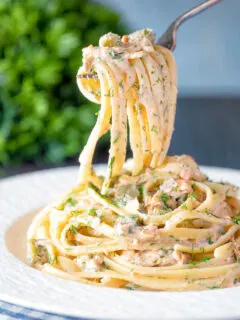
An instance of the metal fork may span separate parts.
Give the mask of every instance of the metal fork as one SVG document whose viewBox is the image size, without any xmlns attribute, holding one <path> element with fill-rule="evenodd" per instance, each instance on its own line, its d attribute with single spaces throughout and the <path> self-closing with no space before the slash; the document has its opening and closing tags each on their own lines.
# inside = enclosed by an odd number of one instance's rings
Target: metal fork
<svg viewBox="0 0 240 320">
<path fill-rule="evenodd" d="M 168 28 L 164 34 L 158 39 L 156 43 L 173 51 L 175 51 L 174 50 L 176 46 L 176 37 L 179 26 L 184 22 L 209 8 L 224 0 L 207 0 L 200 4 L 187 11 L 176 18 Z M 96 74 L 80 74 L 82 75 L 78 75 L 78 79 L 79 78 L 98 79 Z"/>
<path fill-rule="evenodd" d="M 173 51 L 175 49 L 176 45 L 176 39 L 177 31 L 180 25 L 187 20 L 195 16 L 201 12 L 224 0 L 208 0 L 198 5 L 193 8 L 182 14 L 175 20 L 173 22 L 168 28 L 164 34 L 158 39 L 157 44 L 158 44 L 169 49 Z"/>
</svg>

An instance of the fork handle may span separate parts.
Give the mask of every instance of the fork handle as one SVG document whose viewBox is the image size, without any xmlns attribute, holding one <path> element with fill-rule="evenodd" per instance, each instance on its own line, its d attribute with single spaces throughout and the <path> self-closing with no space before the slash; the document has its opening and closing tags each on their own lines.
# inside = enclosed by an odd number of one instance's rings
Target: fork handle
<svg viewBox="0 0 240 320">
<path fill-rule="evenodd" d="M 157 44 L 159 44 L 173 51 L 175 49 L 176 45 L 176 36 L 178 28 L 183 22 L 193 17 L 201 12 L 222 1 L 224 0 L 208 0 L 204 2 L 187 11 L 176 18 L 163 35 L 158 39 Z"/>
<path fill-rule="evenodd" d="M 182 14 L 176 19 L 173 23 L 177 28 L 185 21 L 203 11 L 218 3 L 222 1 L 223 0 L 208 0 L 196 6 Z"/>
</svg>

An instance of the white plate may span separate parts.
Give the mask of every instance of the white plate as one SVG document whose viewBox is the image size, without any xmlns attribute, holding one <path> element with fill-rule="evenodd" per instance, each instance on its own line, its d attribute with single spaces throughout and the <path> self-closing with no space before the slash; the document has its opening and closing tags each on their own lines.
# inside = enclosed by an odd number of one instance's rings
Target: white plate
<svg viewBox="0 0 240 320">
<path fill-rule="evenodd" d="M 29 216 L 24 219 L 22 217 L 50 202 L 73 186 L 76 181 L 77 171 L 76 167 L 49 170 L 21 175 L 3 180 L 0 183 L 0 299 L 9 302 L 45 311 L 74 316 L 101 319 L 194 319 L 198 318 L 213 319 L 222 319 L 238 317 L 240 313 L 238 306 L 240 299 L 240 288 L 223 289 L 198 292 L 141 292 L 107 288 L 100 288 L 84 285 L 76 282 L 60 279 L 40 273 L 19 260 L 25 257 L 24 247 L 26 230 L 30 221 Z M 228 169 L 203 167 L 204 171 L 213 179 L 229 181 L 240 186 L 240 171 Z"/>
</svg>

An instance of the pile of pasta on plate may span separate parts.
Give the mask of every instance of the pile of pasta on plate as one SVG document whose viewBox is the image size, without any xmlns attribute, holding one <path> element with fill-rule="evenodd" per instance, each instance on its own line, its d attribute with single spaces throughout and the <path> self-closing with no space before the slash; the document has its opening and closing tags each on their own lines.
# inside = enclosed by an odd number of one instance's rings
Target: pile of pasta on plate
<svg viewBox="0 0 240 320">
<path fill-rule="evenodd" d="M 100 106 L 96 122 L 88 141 L 80 156 L 80 169 L 77 184 L 67 195 L 39 212 L 33 221 L 28 231 L 28 257 L 31 264 L 36 268 L 46 273 L 60 277 L 98 286 L 144 290 L 168 290 L 172 291 L 209 289 L 238 286 L 240 277 L 239 252 L 240 242 L 239 232 L 240 226 L 240 202 L 237 198 L 237 188 L 229 183 L 218 183 L 210 181 L 200 170 L 195 161 L 189 156 L 167 156 L 174 127 L 177 94 L 176 65 L 171 51 L 156 44 L 152 30 L 144 29 L 122 37 L 115 34 L 109 33 L 100 38 L 98 47 L 90 46 L 83 50 L 83 64 L 78 71 L 77 83 L 82 94 Z M 109 155 L 106 173 L 102 176 L 96 173 L 92 165 L 94 153 L 98 140 L 109 131 L 111 136 Z M 132 153 L 132 160 L 126 163 L 126 149 L 128 136 Z"/>
</svg>

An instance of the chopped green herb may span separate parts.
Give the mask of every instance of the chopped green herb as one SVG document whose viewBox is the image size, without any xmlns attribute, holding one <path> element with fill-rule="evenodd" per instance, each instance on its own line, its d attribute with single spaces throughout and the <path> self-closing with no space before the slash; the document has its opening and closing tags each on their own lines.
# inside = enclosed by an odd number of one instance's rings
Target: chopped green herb
<svg viewBox="0 0 240 320">
<path fill-rule="evenodd" d="M 108 90 L 108 94 L 107 92 L 104 96 L 109 97 L 114 97 L 114 89 L 112 88 Z"/>
<path fill-rule="evenodd" d="M 119 87 L 122 88 L 123 88 L 123 80 L 119 82 Z"/>
<path fill-rule="evenodd" d="M 211 287 L 208 288 L 211 289 L 217 289 L 221 287 L 219 286 L 215 285 Z"/>
<path fill-rule="evenodd" d="M 233 284 L 237 284 L 238 283 L 238 279 L 236 278 L 233 280 Z"/>
<path fill-rule="evenodd" d="M 76 204 L 77 202 L 77 201 L 70 197 L 70 198 L 67 199 L 66 202 L 67 203 L 71 204 L 72 206 Z"/>
<path fill-rule="evenodd" d="M 98 90 L 91 90 L 90 93 L 96 96 L 100 97 L 101 96 L 101 92 L 100 89 L 96 89 Z"/>
<path fill-rule="evenodd" d="M 232 218 L 232 221 L 236 224 L 240 224 L 240 217 L 238 216 L 234 216 L 236 217 Z"/>
<path fill-rule="evenodd" d="M 199 262 L 195 260 L 191 260 L 189 264 L 188 263 L 188 268 L 190 268 L 190 269 L 195 267 Z"/>
<path fill-rule="evenodd" d="M 129 286 L 125 286 L 122 288 L 129 290 L 134 290 L 134 288 Z"/>
<path fill-rule="evenodd" d="M 115 157 L 112 157 L 110 160 L 109 167 L 112 171 L 112 169 L 115 159 Z"/>
<path fill-rule="evenodd" d="M 69 232 L 73 235 L 74 235 L 78 233 L 79 227 L 74 225 L 71 225 L 68 230 L 68 232 Z"/>
<path fill-rule="evenodd" d="M 154 242 L 150 243 L 150 246 L 152 246 L 156 244 L 157 243 Z"/>
<path fill-rule="evenodd" d="M 152 125 L 151 130 L 153 132 L 156 134 L 158 133 L 157 127 L 154 125 Z"/>
<path fill-rule="evenodd" d="M 141 184 L 138 188 L 140 195 L 141 201 L 143 199 L 144 195 L 144 186 L 142 185 Z"/>
<path fill-rule="evenodd" d="M 56 256 L 51 256 L 49 253 L 48 255 L 48 261 L 51 265 L 58 264 L 58 257 Z"/>
<path fill-rule="evenodd" d="M 127 289 L 128 290 L 135 290 L 139 288 L 140 288 L 140 286 L 135 284 L 131 285 L 133 286 L 124 286 L 123 288 Z"/>
<path fill-rule="evenodd" d="M 187 211 L 188 208 L 186 203 L 182 204 L 181 208 L 184 209 L 186 209 Z"/>
<path fill-rule="evenodd" d="M 114 144 L 119 140 L 120 136 L 118 136 L 114 139 L 113 144 Z"/>
<path fill-rule="evenodd" d="M 92 216 L 96 216 L 97 214 L 96 213 L 96 209 L 92 208 L 88 211 L 88 215 Z"/>
<path fill-rule="evenodd" d="M 211 258 L 207 256 L 205 257 L 203 257 L 202 260 L 204 262 L 206 262 L 210 260 Z"/>
<path fill-rule="evenodd" d="M 121 55 L 117 53 L 112 50 L 111 51 L 110 49 L 109 54 L 113 59 L 121 59 L 122 61 L 122 56 Z"/>
<path fill-rule="evenodd" d="M 208 240 L 208 244 L 210 244 L 210 245 L 214 243 L 213 239 L 212 238 L 208 238 L 207 242 Z"/>
<path fill-rule="evenodd" d="M 197 195 L 196 192 L 193 191 L 192 193 L 188 194 L 188 198 L 190 198 L 197 199 Z"/>
<path fill-rule="evenodd" d="M 197 189 L 197 185 L 196 184 L 192 184 L 192 188 L 195 192 Z"/>
<path fill-rule="evenodd" d="M 72 212 L 71 210 L 71 214 L 70 212 L 71 216 L 73 216 L 74 217 L 79 215 L 84 212 L 81 210 L 73 210 Z"/>
<path fill-rule="evenodd" d="M 169 196 L 164 193 L 161 193 L 159 196 L 159 197 L 162 201 L 164 205 L 164 209 L 166 210 L 169 209 L 168 203 L 167 203 L 169 199 Z"/>
<path fill-rule="evenodd" d="M 209 209 L 206 208 L 204 211 L 207 215 L 210 215 L 211 214 Z"/>
<path fill-rule="evenodd" d="M 96 194 L 110 204 L 115 206 L 118 207 L 118 204 L 116 202 L 105 195 L 101 194 L 99 190 L 94 184 L 90 182 L 89 184 L 89 188 L 91 188 L 94 192 L 98 193 Z"/>
<path fill-rule="evenodd" d="M 109 268 L 108 264 L 104 261 L 103 260 L 102 267 L 103 267 L 107 269 Z"/>
<path fill-rule="evenodd" d="M 147 36 L 149 32 L 148 31 L 147 29 L 144 29 L 144 36 Z"/>
<path fill-rule="evenodd" d="M 193 222 L 194 221 L 190 220 L 186 222 L 191 226 L 193 226 Z"/>
<path fill-rule="evenodd" d="M 137 89 L 138 91 L 140 88 L 140 86 L 136 83 L 134 83 L 132 87 Z"/>
</svg>

